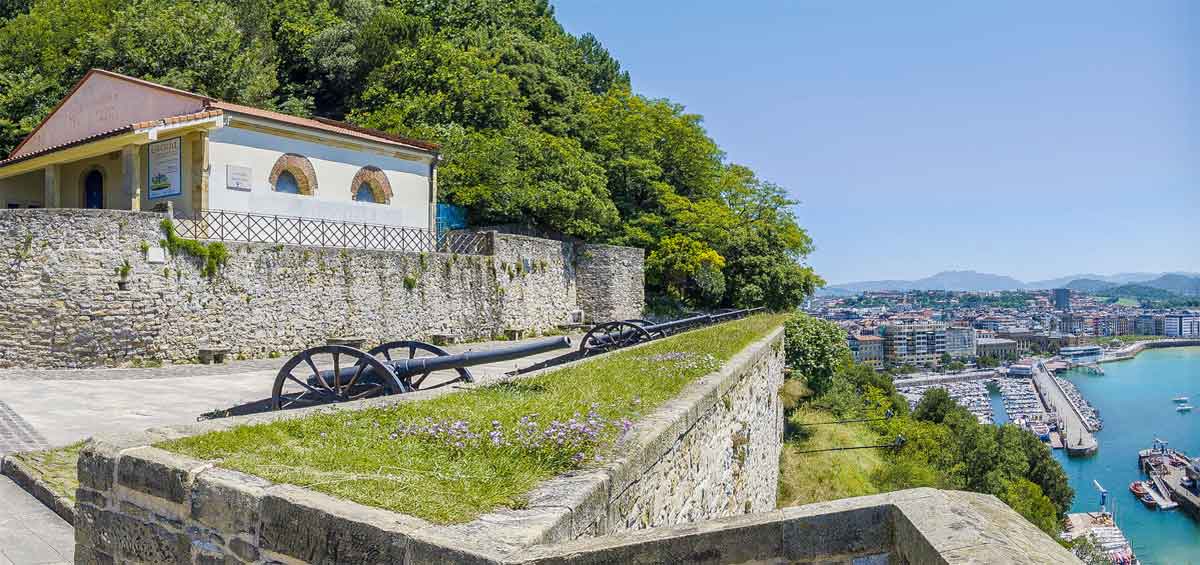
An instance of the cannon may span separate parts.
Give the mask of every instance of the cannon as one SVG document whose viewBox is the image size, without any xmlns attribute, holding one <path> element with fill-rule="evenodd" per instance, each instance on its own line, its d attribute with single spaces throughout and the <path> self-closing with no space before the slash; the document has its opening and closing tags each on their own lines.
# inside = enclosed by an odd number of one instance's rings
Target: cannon
<svg viewBox="0 0 1200 565">
<path fill-rule="evenodd" d="M 603 323 L 592 327 L 584 336 L 580 343 L 579 353 L 583 356 L 609 351 L 656 339 L 704 325 L 726 321 L 743 317 L 763 309 L 759 308 L 731 310 L 713 314 L 704 314 L 656 324 L 643 319 L 633 319 Z"/>
<path fill-rule="evenodd" d="M 521 358 L 549 351 L 571 347 L 571 338 L 557 337 L 481 351 L 452 354 L 437 346 L 419 341 L 396 341 L 382 344 L 367 351 L 343 345 L 326 345 L 306 349 L 289 358 L 277 374 L 272 392 L 271 408 L 275 410 L 349 401 L 437 388 L 460 382 L 475 382 L 467 367 Z M 458 375 L 441 382 L 426 384 L 428 377 L 435 371 L 454 370 Z"/>
</svg>

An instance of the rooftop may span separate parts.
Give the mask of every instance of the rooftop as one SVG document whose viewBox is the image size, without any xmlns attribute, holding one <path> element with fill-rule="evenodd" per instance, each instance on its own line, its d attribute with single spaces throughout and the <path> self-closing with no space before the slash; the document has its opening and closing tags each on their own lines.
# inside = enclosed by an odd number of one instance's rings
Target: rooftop
<svg viewBox="0 0 1200 565">
<path fill-rule="evenodd" d="M 91 69 L 84 75 L 41 123 L 22 140 L 6 159 L 0 160 L 1 168 L 70 148 L 131 132 L 230 115 L 246 116 L 322 133 L 337 135 L 425 153 L 436 153 L 440 146 L 430 142 L 402 137 L 325 118 L 307 118 L 223 101 L 200 94 L 181 90 L 102 69 Z M 83 87 L 95 80 L 98 86 L 90 90 Z M 108 96 L 97 96 L 96 91 L 104 91 Z M 122 122 L 121 117 L 133 117 Z M 67 117 L 59 118 L 60 111 Z"/>
</svg>

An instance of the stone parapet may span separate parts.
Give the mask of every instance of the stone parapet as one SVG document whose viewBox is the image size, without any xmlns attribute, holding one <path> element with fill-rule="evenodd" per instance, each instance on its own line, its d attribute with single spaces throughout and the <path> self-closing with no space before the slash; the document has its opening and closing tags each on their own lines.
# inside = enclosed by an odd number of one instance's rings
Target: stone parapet
<svg viewBox="0 0 1200 565">
<path fill-rule="evenodd" d="M 736 355 L 720 369 L 691 383 L 682 393 L 636 423 L 603 466 L 579 471 L 547 481 L 528 494 L 526 508 L 493 511 L 465 524 L 437 525 L 411 516 L 358 504 L 290 485 L 278 484 L 154 447 L 156 442 L 242 425 L 303 416 L 311 410 L 344 410 L 415 401 L 453 392 L 443 389 L 312 409 L 254 415 L 153 430 L 129 436 L 94 439 L 82 452 L 78 464 L 76 563 L 138 562 L 157 563 L 435 563 L 458 562 L 496 563 L 518 558 L 530 547 L 588 537 L 772 510 L 775 506 L 783 419 L 779 390 L 783 380 L 783 330 L 778 329 Z M 604 362 L 603 355 L 583 362 Z"/>
</svg>

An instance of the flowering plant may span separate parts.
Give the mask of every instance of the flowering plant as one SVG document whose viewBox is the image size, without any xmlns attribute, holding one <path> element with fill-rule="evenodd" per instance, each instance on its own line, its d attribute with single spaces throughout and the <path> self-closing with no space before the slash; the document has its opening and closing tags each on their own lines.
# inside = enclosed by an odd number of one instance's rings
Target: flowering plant
<svg viewBox="0 0 1200 565">
<path fill-rule="evenodd" d="M 591 456 L 596 462 L 603 459 L 596 451 L 605 439 L 625 433 L 632 427 L 632 421 L 627 418 L 609 418 L 600 413 L 598 404 L 592 404 L 586 414 L 576 413 L 567 420 L 552 419 L 547 423 L 535 413 L 525 415 L 507 426 L 496 419 L 485 425 L 474 425 L 464 420 L 436 420 L 430 417 L 418 422 L 401 422 L 389 437 L 393 440 L 412 440 L 430 442 L 459 451 L 493 449 L 508 449 L 519 450 L 549 460 L 565 463 L 567 467 L 579 467 Z"/>
</svg>

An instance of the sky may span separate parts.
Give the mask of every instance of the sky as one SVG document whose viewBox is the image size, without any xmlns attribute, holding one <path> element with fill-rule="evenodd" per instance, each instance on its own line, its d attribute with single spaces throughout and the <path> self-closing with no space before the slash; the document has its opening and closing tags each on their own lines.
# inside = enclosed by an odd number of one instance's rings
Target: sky
<svg viewBox="0 0 1200 565">
<path fill-rule="evenodd" d="M 762 177 L 785 187 L 800 204 L 795 212 L 817 247 L 807 262 L 831 284 L 862 280 L 923 277 L 943 270 L 964 269 L 1008 275 L 1027 281 L 1081 273 L 1200 271 L 1200 1 L 904 2 L 553 0 L 559 22 L 572 34 L 594 33 L 631 74 L 634 90 L 649 97 L 668 98 L 705 117 L 704 125 L 732 162 L 748 165 Z"/>
</svg>

